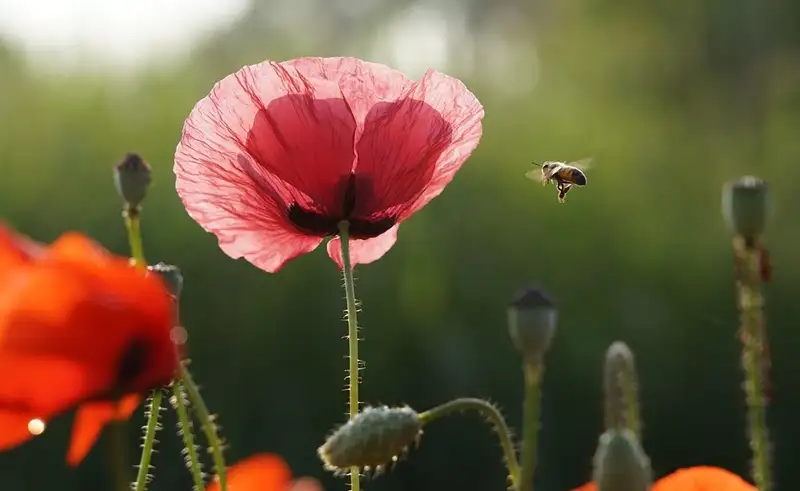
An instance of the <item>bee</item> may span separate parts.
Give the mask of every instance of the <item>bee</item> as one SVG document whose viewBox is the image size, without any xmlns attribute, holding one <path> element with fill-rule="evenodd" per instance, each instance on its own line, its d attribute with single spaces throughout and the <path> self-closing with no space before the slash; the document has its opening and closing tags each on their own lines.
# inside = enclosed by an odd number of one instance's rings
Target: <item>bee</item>
<svg viewBox="0 0 800 491">
<path fill-rule="evenodd" d="M 572 162 L 546 161 L 541 164 L 532 163 L 541 168 L 541 174 L 535 168 L 527 172 L 525 176 L 532 180 L 540 180 L 543 186 L 552 181 L 556 183 L 558 194 L 558 201 L 564 204 L 566 194 L 570 191 L 573 186 L 585 186 L 587 182 L 586 176 L 584 172 L 590 167 L 591 158 L 587 158 Z"/>
</svg>

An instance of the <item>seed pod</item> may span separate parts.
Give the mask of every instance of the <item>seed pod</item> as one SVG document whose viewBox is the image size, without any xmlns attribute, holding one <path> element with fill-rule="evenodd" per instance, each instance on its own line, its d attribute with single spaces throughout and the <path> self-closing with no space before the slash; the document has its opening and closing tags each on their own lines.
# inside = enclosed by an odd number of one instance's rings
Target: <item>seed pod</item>
<svg viewBox="0 0 800 491">
<path fill-rule="evenodd" d="M 383 407 L 367 407 L 349 421 L 336 429 L 318 450 L 318 454 L 327 469 L 337 474 L 345 474 L 353 467 L 358 467 L 362 472 L 374 471 L 379 474 L 389 465 L 408 453 L 410 443 L 418 444 L 422 434 L 422 423 L 417 412 L 409 407 Z"/>
<path fill-rule="evenodd" d="M 139 155 L 134 153 L 128 153 L 119 164 L 116 165 L 114 171 L 114 181 L 117 191 L 120 196 L 126 203 L 128 208 L 133 209 L 137 209 L 145 197 L 152 180 L 151 176 L 152 172 L 150 167 L 144 159 Z"/>
<path fill-rule="evenodd" d="M 763 233 L 765 228 L 770 205 L 769 198 L 769 186 L 764 180 L 751 176 L 745 176 L 737 180 L 728 183 L 723 187 L 722 208 L 723 215 L 729 228 L 735 233 L 743 237 L 748 241 L 752 241 Z"/>
<path fill-rule="evenodd" d="M 508 323 L 510 336 L 516 348 L 520 351 L 527 362 L 536 363 L 540 362 L 551 344 L 556 330 L 557 309 L 554 303 L 547 293 L 536 287 L 528 287 L 520 292 L 513 298 L 508 307 Z"/>
</svg>

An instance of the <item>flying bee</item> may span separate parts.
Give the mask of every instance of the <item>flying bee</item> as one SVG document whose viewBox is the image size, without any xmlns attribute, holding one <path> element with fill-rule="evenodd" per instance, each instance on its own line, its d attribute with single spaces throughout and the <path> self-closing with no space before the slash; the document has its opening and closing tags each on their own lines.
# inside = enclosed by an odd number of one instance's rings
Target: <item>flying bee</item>
<svg viewBox="0 0 800 491">
<path fill-rule="evenodd" d="M 584 172 L 590 167 L 591 158 L 587 158 L 572 162 L 568 162 L 546 161 L 541 164 L 532 163 L 541 169 L 540 174 L 535 168 L 529 171 L 524 175 L 531 180 L 540 180 L 543 186 L 550 182 L 555 182 L 557 186 L 558 196 L 558 201 L 564 204 L 566 194 L 570 191 L 573 186 L 585 186 L 587 182 L 586 176 Z"/>
</svg>

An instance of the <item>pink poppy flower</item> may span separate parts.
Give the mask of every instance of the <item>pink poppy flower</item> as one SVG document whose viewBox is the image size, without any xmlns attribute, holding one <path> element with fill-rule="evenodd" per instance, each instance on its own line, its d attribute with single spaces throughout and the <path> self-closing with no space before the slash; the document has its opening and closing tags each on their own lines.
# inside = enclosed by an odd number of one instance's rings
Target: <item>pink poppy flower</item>
<svg viewBox="0 0 800 491">
<path fill-rule="evenodd" d="M 416 83 L 390 67 L 353 58 L 302 58 L 279 63 L 271 61 L 245 67 L 216 84 L 211 93 L 195 106 L 185 123 L 175 157 L 176 188 L 190 216 L 207 231 L 216 235 L 222 250 L 234 259 L 242 257 L 265 271 L 276 273 L 289 260 L 316 249 L 325 237 L 332 237 L 327 246 L 329 256 L 342 268 L 338 222 L 349 221 L 351 262 L 355 265 L 372 262 L 383 256 L 396 242 L 398 225 L 439 195 L 478 144 L 482 133 L 483 106 L 460 81 L 430 69 Z"/>
</svg>

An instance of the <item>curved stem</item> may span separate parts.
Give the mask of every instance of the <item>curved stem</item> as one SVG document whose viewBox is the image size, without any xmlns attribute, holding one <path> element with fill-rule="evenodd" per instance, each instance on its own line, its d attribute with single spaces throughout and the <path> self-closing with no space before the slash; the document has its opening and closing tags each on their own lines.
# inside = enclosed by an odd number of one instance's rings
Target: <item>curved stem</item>
<svg viewBox="0 0 800 491">
<path fill-rule="evenodd" d="M 178 416 L 180 432 L 187 452 L 186 457 L 187 466 L 191 472 L 194 484 L 195 491 L 203 491 L 205 487 L 201 467 L 194 440 L 193 427 L 186 405 L 185 396 L 182 385 L 178 380 L 173 383 L 173 395 L 175 403 L 174 405 Z"/>
<path fill-rule="evenodd" d="M 745 376 L 744 387 L 748 411 L 749 443 L 753 456 L 752 469 L 754 482 L 759 491 L 769 491 L 772 487 L 770 461 L 769 456 L 770 446 L 766 416 L 767 399 L 766 392 L 766 379 L 769 362 L 767 354 L 767 344 L 765 323 L 763 311 L 764 300 L 761 291 L 761 262 L 763 253 L 761 244 L 750 244 L 742 238 L 736 238 L 734 242 L 734 250 L 740 267 L 737 272 L 738 302 L 741 318 L 739 335 L 742 343 L 742 352 L 741 361 Z"/>
<path fill-rule="evenodd" d="M 211 448 L 211 452 L 212 458 L 219 483 L 219 487 L 220 491 L 227 491 L 226 467 L 222 449 L 222 442 L 217 431 L 217 427 L 214 422 L 214 418 L 210 413 L 190 373 L 183 362 L 181 363 L 179 375 L 182 382 L 186 389 L 190 401 L 197 413 L 207 440 Z"/>
<path fill-rule="evenodd" d="M 523 411 L 523 440 L 521 454 L 521 472 L 518 491 L 531 491 L 533 487 L 534 477 L 537 460 L 538 437 L 540 418 L 541 385 L 543 370 L 543 363 L 524 364 L 524 379 L 525 391 Z"/>
<path fill-rule="evenodd" d="M 360 378 L 359 371 L 357 306 L 355 297 L 354 282 L 349 247 L 349 225 L 348 221 L 341 221 L 339 225 L 343 270 L 344 283 L 346 298 L 346 315 L 348 327 L 348 353 L 349 365 L 348 369 L 349 417 L 354 418 L 359 413 L 359 388 Z M 360 476 L 358 467 L 352 467 L 350 474 L 352 491 L 360 491 Z"/>
<path fill-rule="evenodd" d="M 419 418 L 423 426 L 455 412 L 469 410 L 478 412 L 488 421 L 499 438 L 504 455 L 509 476 L 515 489 L 519 489 L 520 471 L 513 445 L 510 431 L 500 411 L 492 404 L 487 401 L 476 398 L 458 398 L 435 407 L 420 414 Z"/>
</svg>

